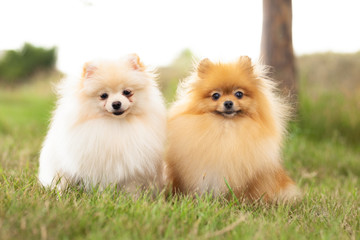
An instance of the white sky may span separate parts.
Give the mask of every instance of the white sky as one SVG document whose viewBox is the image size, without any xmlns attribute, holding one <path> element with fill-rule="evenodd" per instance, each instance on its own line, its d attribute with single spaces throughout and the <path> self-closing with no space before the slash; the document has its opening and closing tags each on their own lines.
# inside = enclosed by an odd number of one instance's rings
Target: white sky
<svg viewBox="0 0 360 240">
<path fill-rule="evenodd" d="M 189 48 L 200 58 L 207 57 L 211 59 L 227 61 L 235 59 L 241 55 L 248 55 L 255 59 L 259 57 L 262 25 L 262 0 L 184 0 L 178 1 L 170 0 L 0 0 L 0 50 L 15 49 L 21 47 L 25 41 L 35 45 L 49 47 L 58 46 L 58 68 L 62 71 L 69 74 L 80 72 L 84 62 L 97 58 L 114 59 L 129 53 L 137 53 L 145 64 L 156 66 L 169 64 L 184 48 Z M 360 0 L 293 0 L 293 41 L 296 54 L 330 51 L 339 52 L 354 52 L 360 50 Z"/>
</svg>

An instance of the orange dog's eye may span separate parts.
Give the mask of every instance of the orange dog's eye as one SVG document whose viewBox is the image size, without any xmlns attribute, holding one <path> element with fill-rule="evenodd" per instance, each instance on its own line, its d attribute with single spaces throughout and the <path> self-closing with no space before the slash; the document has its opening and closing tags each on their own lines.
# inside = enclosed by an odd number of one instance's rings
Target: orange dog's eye
<svg viewBox="0 0 360 240">
<path fill-rule="evenodd" d="M 216 101 L 217 100 L 219 99 L 221 95 L 218 93 L 213 93 L 212 95 L 212 99 Z"/>
<path fill-rule="evenodd" d="M 241 99 L 243 96 L 244 95 L 243 92 L 239 91 L 238 90 L 235 94 L 235 96 L 239 99 Z"/>
</svg>

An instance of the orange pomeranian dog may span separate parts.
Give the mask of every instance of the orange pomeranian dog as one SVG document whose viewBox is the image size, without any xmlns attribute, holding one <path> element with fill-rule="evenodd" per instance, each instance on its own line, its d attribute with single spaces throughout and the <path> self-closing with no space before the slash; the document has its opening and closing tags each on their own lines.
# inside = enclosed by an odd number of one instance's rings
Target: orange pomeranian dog
<svg viewBox="0 0 360 240">
<path fill-rule="evenodd" d="M 269 202 L 284 202 L 296 200 L 300 197 L 300 192 L 294 183 L 281 166 L 281 148 L 286 129 L 286 123 L 290 109 L 276 93 L 275 84 L 266 76 L 265 66 L 253 64 L 249 57 L 241 57 L 237 62 L 228 64 L 214 63 L 207 59 L 202 60 L 198 66 L 197 71 L 183 83 L 178 90 L 178 99 L 170 110 L 168 124 L 168 141 L 166 161 L 167 176 L 172 185 L 175 192 L 202 194 L 208 192 L 218 195 L 229 196 L 230 192 L 227 182 L 238 198 L 250 200 L 262 199 Z"/>
</svg>

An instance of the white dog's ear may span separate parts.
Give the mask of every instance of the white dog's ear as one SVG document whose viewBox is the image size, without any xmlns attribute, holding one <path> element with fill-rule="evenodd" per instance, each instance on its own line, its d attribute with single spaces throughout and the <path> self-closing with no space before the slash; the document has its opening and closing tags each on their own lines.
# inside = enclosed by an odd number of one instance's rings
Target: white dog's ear
<svg viewBox="0 0 360 240">
<path fill-rule="evenodd" d="M 199 63 L 197 68 L 198 76 L 201 77 L 208 72 L 208 71 L 213 65 L 213 63 L 207 58 L 204 59 L 200 61 L 202 62 Z"/>
<path fill-rule="evenodd" d="M 144 65 L 140 60 L 139 56 L 136 54 L 131 54 L 128 56 L 128 60 L 132 69 L 135 70 L 139 71 L 143 71 L 145 70 L 145 66 Z"/>
<path fill-rule="evenodd" d="M 87 78 L 91 77 L 95 72 L 97 69 L 97 68 L 94 63 L 90 62 L 88 62 L 84 64 L 83 69 L 82 78 L 86 79 Z"/>
</svg>

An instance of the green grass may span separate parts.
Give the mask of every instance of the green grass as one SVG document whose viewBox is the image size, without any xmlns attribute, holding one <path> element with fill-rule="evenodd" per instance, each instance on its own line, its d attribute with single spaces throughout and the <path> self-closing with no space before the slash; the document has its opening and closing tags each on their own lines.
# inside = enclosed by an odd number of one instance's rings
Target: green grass
<svg viewBox="0 0 360 240">
<path fill-rule="evenodd" d="M 304 193 L 304 199 L 296 205 L 292 206 L 283 205 L 273 206 L 260 203 L 248 204 L 207 196 L 194 198 L 179 196 L 172 196 L 165 198 L 163 194 L 154 199 L 145 194 L 136 200 L 124 193 L 108 189 L 101 193 L 96 191 L 86 192 L 76 189 L 72 189 L 62 195 L 42 189 L 37 182 L 38 157 L 41 144 L 46 133 L 50 113 L 54 106 L 55 97 L 51 93 L 49 84 L 45 82 L 20 87 L 16 89 L 0 89 L 0 239 L 188 239 L 359 239 L 360 233 L 360 131 L 359 96 L 355 94 L 346 96 L 338 92 L 327 92 L 317 96 L 309 84 L 302 84 L 298 118 L 291 124 L 289 136 L 284 149 L 284 163 L 290 174 L 296 181 Z"/>
</svg>

